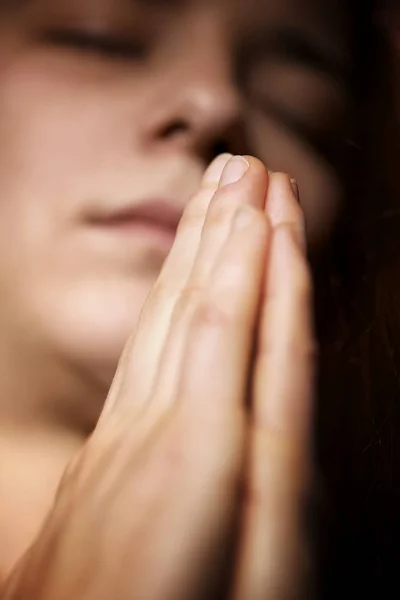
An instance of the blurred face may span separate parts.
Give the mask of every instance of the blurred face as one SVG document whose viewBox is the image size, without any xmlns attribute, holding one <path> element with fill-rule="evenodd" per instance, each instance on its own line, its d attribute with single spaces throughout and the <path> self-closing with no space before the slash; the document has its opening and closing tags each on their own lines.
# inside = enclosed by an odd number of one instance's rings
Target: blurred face
<svg viewBox="0 0 400 600">
<path fill-rule="evenodd" d="M 251 153 L 262 159 L 271 170 L 283 170 L 298 178 L 312 246 L 327 244 L 340 205 L 341 189 L 338 176 L 321 149 L 337 150 L 345 138 L 349 99 L 344 82 L 348 58 L 345 27 L 333 4 L 316 0 L 85 0 L 1 0 L 0 8 L 0 323 L 5 339 L 29 340 L 35 349 L 53 353 L 109 382 L 121 350 L 172 243 L 177 221 L 189 197 L 197 188 L 206 165 L 218 152 Z"/>
</svg>

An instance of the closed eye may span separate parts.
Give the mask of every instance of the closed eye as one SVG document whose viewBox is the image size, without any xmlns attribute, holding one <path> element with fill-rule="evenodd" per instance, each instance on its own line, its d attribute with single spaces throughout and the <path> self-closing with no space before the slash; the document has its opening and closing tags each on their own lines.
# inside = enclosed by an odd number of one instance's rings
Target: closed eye
<svg viewBox="0 0 400 600">
<path fill-rule="evenodd" d="M 352 70 L 346 57 L 328 50 L 319 43 L 295 29 L 285 28 L 278 28 L 262 35 L 254 36 L 245 43 L 243 50 L 244 57 L 243 64 L 244 68 L 256 58 L 260 59 L 278 59 L 294 64 L 302 65 L 306 68 L 333 78 L 339 84 L 345 87 L 349 86 L 352 80 Z"/>
<path fill-rule="evenodd" d="M 112 35 L 94 31 L 75 29 L 61 29 L 51 31 L 45 34 L 44 41 L 51 44 L 80 52 L 91 53 L 100 55 L 110 59 L 136 60 L 141 58 L 145 55 L 146 47 L 144 43 L 130 39 L 125 39 L 120 36 Z"/>
</svg>

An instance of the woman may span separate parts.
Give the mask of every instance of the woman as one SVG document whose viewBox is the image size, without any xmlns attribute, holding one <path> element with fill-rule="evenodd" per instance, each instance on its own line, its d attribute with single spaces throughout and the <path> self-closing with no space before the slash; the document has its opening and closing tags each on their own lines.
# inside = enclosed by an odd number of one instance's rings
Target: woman
<svg viewBox="0 0 400 600">
<path fill-rule="evenodd" d="M 351 138 L 349 79 L 354 60 L 353 33 L 347 12 L 334 0 L 321 8 L 318 2 L 254 0 L 251 12 L 245 0 L 209 2 L 61 2 L 33 1 L 3 3 L 1 22 L 0 106 L 2 227 L 1 232 L 2 331 L 1 482 L 2 566 L 6 598 L 127 597 L 133 585 L 137 597 L 171 598 L 200 596 L 200 582 L 218 590 L 232 523 L 238 521 L 240 532 L 235 549 L 236 581 L 232 583 L 232 560 L 227 561 L 228 584 L 238 598 L 255 598 L 276 587 L 283 599 L 300 586 L 307 551 L 301 523 L 301 507 L 311 465 L 309 439 L 312 368 L 308 348 L 312 347 L 309 321 L 308 278 L 302 243 L 293 243 L 302 221 L 288 179 L 275 174 L 268 179 L 262 166 L 250 158 L 244 179 L 222 188 L 227 156 L 214 163 L 189 207 L 195 218 L 191 237 L 186 224 L 160 277 L 169 284 L 169 294 L 151 294 L 102 412 L 122 347 L 135 326 L 144 303 L 156 281 L 187 199 L 197 190 L 206 164 L 220 152 L 257 154 L 271 171 L 283 170 L 298 178 L 311 255 L 320 256 L 337 223 L 344 197 L 342 181 L 345 140 Z M 219 395 L 237 396 L 234 406 L 241 407 L 254 326 L 259 341 L 275 333 L 267 370 L 280 376 L 263 382 L 256 349 L 250 379 L 251 415 L 263 414 L 267 401 L 291 413 L 294 384 L 298 395 L 297 427 L 278 413 L 267 419 L 268 437 L 278 428 L 284 452 L 260 451 L 237 413 L 215 413 L 193 404 L 184 428 L 160 430 L 164 452 L 137 454 L 140 436 L 152 450 L 147 428 L 137 429 L 132 411 L 153 385 L 160 405 L 171 397 L 164 390 L 173 389 L 190 321 L 176 318 L 174 342 L 156 369 L 176 295 L 182 295 L 183 273 L 217 263 L 217 243 L 232 216 L 228 201 L 219 228 L 206 227 L 222 195 L 236 208 L 240 203 L 257 206 L 258 222 L 242 239 L 240 254 L 238 237 L 229 256 L 243 268 L 229 275 L 235 315 L 242 325 L 229 347 L 242 349 L 237 356 L 230 355 L 228 373 L 238 373 L 231 387 L 211 388 L 220 379 L 214 374 L 203 388 L 197 373 L 220 366 L 217 339 L 199 363 L 188 360 L 186 384 L 217 408 Z M 263 515 L 257 502 L 235 502 L 234 491 L 245 452 L 241 438 L 248 436 L 246 471 L 262 499 Z M 264 267 L 268 271 L 264 316 L 272 293 L 284 301 L 279 323 L 272 316 L 256 319 Z M 180 440 L 190 459 L 182 486 L 174 486 L 169 465 L 181 465 L 181 454 L 172 441 Z M 170 508 L 169 519 L 142 513 L 150 497 Z M 277 253 L 282 222 L 292 223 L 283 243 L 291 250 Z M 218 293 L 217 278 L 209 278 L 199 288 Z M 261 560 L 271 546 L 277 551 L 277 560 Z M 52 509 L 54 497 L 67 464 L 69 468 Z M 179 498 L 162 495 L 167 489 L 180 490 Z M 175 536 L 183 541 L 177 548 L 166 543 Z M 283 256 L 291 268 L 275 269 Z M 209 429 L 209 454 L 201 443 Z M 257 469 L 259 455 L 271 466 Z M 136 558 L 146 540 L 148 555 Z M 214 494 L 226 490 L 225 502 Z M 199 336 L 190 335 L 200 349 Z M 267 496 L 258 489 L 268 484 Z"/>
</svg>

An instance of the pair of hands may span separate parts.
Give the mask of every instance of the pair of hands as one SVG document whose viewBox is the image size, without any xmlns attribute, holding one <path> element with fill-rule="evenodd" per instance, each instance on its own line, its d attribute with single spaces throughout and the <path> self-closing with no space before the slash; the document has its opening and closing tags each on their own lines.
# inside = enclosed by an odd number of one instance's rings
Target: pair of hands
<svg viewBox="0 0 400 600">
<path fill-rule="evenodd" d="M 227 597 L 231 600 L 285 600 L 300 597 L 309 558 L 304 526 L 304 505 L 312 473 L 311 448 L 314 352 L 310 276 L 306 260 L 303 216 L 289 177 L 282 174 L 270 174 L 256 158 L 219 156 L 206 172 L 200 189 L 187 206 L 173 248 L 144 307 L 136 331 L 127 344 L 97 428 L 62 479 L 54 507 L 40 535 L 10 579 L 5 600 L 195 600 Z"/>
</svg>

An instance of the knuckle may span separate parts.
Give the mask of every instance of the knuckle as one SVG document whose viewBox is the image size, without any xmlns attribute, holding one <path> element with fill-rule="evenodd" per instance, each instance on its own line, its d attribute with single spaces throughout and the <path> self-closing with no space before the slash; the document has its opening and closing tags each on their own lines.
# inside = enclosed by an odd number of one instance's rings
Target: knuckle
<svg viewBox="0 0 400 600">
<path fill-rule="evenodd" d="M 180 221 L 178 229 L 178 233 L 180 233 L 189 230 L 197 229 L 202 227 L 206 216 L 208 206 L 213 196 L 213 191 L 215 191 L 215 187 L 214 185 L 209 188 L 200 189 L 197 193 L 193 194 L 186 206 Z"/>
<path fill-rule="evenodd" d="M 292 360 L 297 361 L 298 365 L 312 365 L 316 363 L 318 352 L 317 345 L 313 337 L 309 336 L 301 340 L 296 337 L 293 337 L 285 344 L 283 349 L 286 355 Z"/>
<path fill-rule="evenodd" d="M 195 309 L 198 304 L 203 293 L 203 288 L 198 284 L 192 283 L 188 283 L 181 291 L 175 305 L 174 312 L 174 321 L 178 321 L 188 314 L 192 313 Z"/>
<path fill-rule="evenodd" d="M 299 340 L 293 339 L 287 344 L 286 352 L 289 356 L 294 357 L 301 364 L 313 364 L 316 362 L 318 354 L 318 347 L 316 342 L 313 337 L 310 336 L 308 339 L 303 339 L 301 343 Z"/>
<path fill-rule="evenodd" d="M 216 196 L 210 207 L 207 217 L 206 224 L 208 228 L 218 228 L 230 221 L 234 213 L 237 203 L 232 202 L 232 199 L 225 189 L 222 189 L 217 192 Z"/>
<path fill-rule="evenodd" d="M 177 297 L 177 293 L 173 288 L 173 284 L 165 280 L 156 283 L 144 305 L 139 319 L 137 331 L 141 324 L 153 321 L 163 314 L 168 314 L 169 310 L 173 310 Z"/>
<path fill-rule="evenodd" d="M 204 221 L 205 216 L 204 211 L 200 209 L 197 203 L 193 202 L 194 203 L 189 203 L 182 216 L 177 230 L 177 234 L 190 230 L 196 229 L 201 227 Z"/>
<path fill-rule="evenodd" d="M 232 318 L 227 311 L 223 310 L 221 307 L 207 299 L 200 302 L 197 306 L 193 316 L 193 327 L 196 329 L 225 329 L 232 324 Z"/>
<path fill-rule="evenodd" d="M 270 332 L 260 340 L 258 348 L 258 354 L 262 364 L 268 363 L 270 359 L 278 355 L 285 357 L 285 361 L 289 360 L 291 364 L 302 365 L 314 365 L 317 361 L 319 353 L 319 347 L 314 335 L 310 331 L 303 335 L 297 335 L 294 333 L 277 337 L 275 332 Z"/>
<path fill-rule="evenodd" d="M 154 307 L 162 307 L 171 300 L 173 295 L 169 286 L 166 281 L 158 280 L 154 286 L 149 297 L 148 304 L 151 300 L 151 305 Z"/>
<path fill-rule="evenodd" d="M 282 342 L 280 352 L 295 360 L 300 364 L 304 364 L 304 362 L 314 362 L 318 354 L 317 345 L 312 336 L 303 337 L 301 336 L 292 335 Z"/>
</svg>

